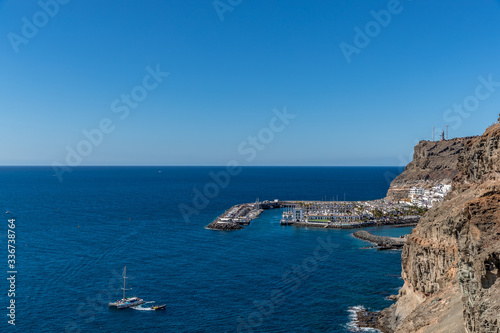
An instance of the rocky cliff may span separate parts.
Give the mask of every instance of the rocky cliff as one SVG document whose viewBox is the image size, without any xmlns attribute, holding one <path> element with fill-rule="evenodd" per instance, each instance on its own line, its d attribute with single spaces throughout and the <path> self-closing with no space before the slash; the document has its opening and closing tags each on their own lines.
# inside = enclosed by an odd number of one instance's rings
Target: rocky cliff
<svg viewBox="0 0 500 333">
<path fill-rule="evenodd" d="M 402 275 L 404 285 L 399 292 L 398 301 L 389 308 L 383 311 L 379 321 L 383 331 L 394 332 L 500 332 L 500 124 L 492 125 L 482 136 L 458 140 L 454 140 L 448 144 L 422 142 L 416 147 L 414 163 L 406 169 L 410 172 L 402 175 L 396 184 L 413 184 L 421 181 L 424 171 L 431 175 L 433 171 L 431 165 L 438 166 L 436 172 L 455 176 L 453 180 L 453 190 L 444 201 L 427 212 L 410 235 L 402 253 Z M 428 152 L 449 150 L 442 163 L 435 159 Z M 451 165 L 456 159 L 456 166 Z M 412 180 L 412 174 L 417 176 Z"/>
<path fill-rule="evenodd" d="M 396 201 L 408 198 L 408 193 L 411 187 L 415 186 L 424 187 L 433 186 L 440 183 L 445 184 L 451 184 L 453 179 L 458 173 L 457 167 L 458 157 L 463 150 L 465 143 L 473 137 L 467 138 L 455 138 L 450 140 L 440 141 L 420 141 L 414 150 L 413 161 L 406 166 L 405 171 L 394 179 L 387 194 L 387 198 L 392 201 Z"/>
</svg>

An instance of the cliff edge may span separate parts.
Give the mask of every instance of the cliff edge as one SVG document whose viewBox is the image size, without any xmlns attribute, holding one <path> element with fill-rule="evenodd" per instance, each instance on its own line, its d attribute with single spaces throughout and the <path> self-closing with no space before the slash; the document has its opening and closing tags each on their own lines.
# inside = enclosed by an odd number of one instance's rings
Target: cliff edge
<svg viewBox="0 0 500 333">
<path fill-rule="evenodd" d="M 427 187 L 439 184 L 451 184 L 453 179 L 458 174 L 457 165 L 459 155 L 462 153 L 466 142 L 475 137 L 468 137 L 464 138 L 458 138 L 442 141 L 420 141 L 414 149 L 413 160 L 406 166 L 404 171 L 392 181 L 387 194 L 387 199 L 391 201 L 397 201 L 408 198 L 408 194 L 411 187 Z"/>
<path fill-rule="evenodd" d="M 397 302 L 382 312 L 378 320 L 382 331 L 390 332 L 500 332 L 500 124 L 495 124 L 487 129 L 482 136 L 451 140 L 447 143 L 421 142 L 415 148 L 415 159 L 401 176 L 395 179 L 395 188 L 421 183 L 422 177 L 447 179 L 453 176 L 453 189 L 446 199 L 428 211 L 409 236 L 402 253 L 402 277 L 405 285 L 400 289 Z M 434 158 L 433 151 L 439 151 L 438 157 Z"/>
</svg>

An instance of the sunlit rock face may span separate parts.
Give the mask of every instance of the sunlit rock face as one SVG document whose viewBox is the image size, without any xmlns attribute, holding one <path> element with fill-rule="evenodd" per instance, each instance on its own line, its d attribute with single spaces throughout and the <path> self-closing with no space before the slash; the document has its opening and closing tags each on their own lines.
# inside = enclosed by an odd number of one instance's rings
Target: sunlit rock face
<svg viewBox="0 0 500 333">
<path fill-rule="evenodd" d="M 482 136 L 466 138 L 449 142 L 447 147 L 436 142 L 421 142 L 415 149 L 415 160 L 400 177 L 394 179 L 398 186 L 415 182 L 421 182 L 422 169 L 432 175 L 431 166 L 438 167 L 437 173 L 453 175 L 453 189 L 446 199 L 431 209 L 421 220 L 408 239 L 402 253 L 402 276 L 405 282 L 399 293 L 398 301 L 391 307 L 383 311 L 379 321 L 386 331 L 403 332 L 500 332 L 500 151 L 498 145 L 500 138 L 500 125 L 496 124 L 487 129 Z M 443 163 L 438 163 L 431 153 L 439 147 L 440 154 L 446 149 L 448 155 L 443 155 Z"/>
</svg>

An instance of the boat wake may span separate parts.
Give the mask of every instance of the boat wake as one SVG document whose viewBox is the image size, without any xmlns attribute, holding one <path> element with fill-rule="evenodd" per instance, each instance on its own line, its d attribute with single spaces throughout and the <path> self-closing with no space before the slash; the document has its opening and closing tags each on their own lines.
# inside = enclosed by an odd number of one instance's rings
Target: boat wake
<svg viewBox="0 0 500 333">
<path fill-rule="evenodd" d="M 151 307 L 143 307 L 143 306 L 148 304 L 155 303 L 155 301 L 148 301 L 138 306 L 132 307 L 132 309 L 142 311 L 153 311 L 155 310 Z"/>
<path fill-rule="evenodd" d="M 351 332 L 365 332 L 376 333 L 380 333 L 382 332 L 380 330 L 366 327 L 359 327 L 358 313 L 366 311 L 366 310 L 367 309 L 360 305 L 359 306 L 355 306 L 351 307 L 348 309 L 350 321 L 346 324 L 346 328 Z"/>
</svg>

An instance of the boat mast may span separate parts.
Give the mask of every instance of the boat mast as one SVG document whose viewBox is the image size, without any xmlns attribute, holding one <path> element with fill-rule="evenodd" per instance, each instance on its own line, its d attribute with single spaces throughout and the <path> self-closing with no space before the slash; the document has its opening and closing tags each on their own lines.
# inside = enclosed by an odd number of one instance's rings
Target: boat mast
<svg viewBox="0 0 500 333">
<path fill-rule="evenodd" d="M 123 275 L 124 281 L 124 285 L 122 289 L 123 289 L 123 300 L 125 300 L 126 283 L 126 267 L 125 265 Z"/>
</svg>

